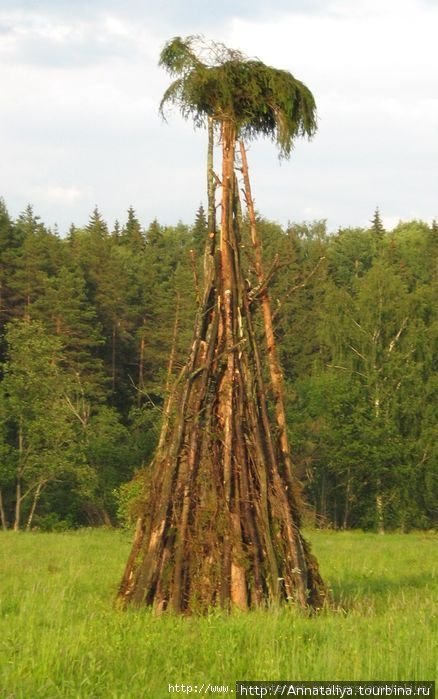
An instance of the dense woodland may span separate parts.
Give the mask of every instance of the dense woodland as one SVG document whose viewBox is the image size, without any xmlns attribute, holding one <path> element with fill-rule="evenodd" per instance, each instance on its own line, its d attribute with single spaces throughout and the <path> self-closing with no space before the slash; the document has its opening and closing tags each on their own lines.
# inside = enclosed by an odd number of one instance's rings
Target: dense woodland
<svg viewBox="0 0 438 699">
<path fill-rule="evenodd" d="M 157 441 L 164 402 L 188 354 L 202 283 L 203 253 L 207 231 L 205 211 L 201 205 L 191 225 L 162 226 L 156 219 L 145 230 L 131 207 L 126 220 L 110 229 L 96 208 L 85 228 L 72 226 L 65 237 L 47 228 L 30 206 L 14 221 L 9 215 L 5 203 L 0 201 L 0 511 L 2 528 L 60 529 L 75 526 L 126 523 L 137 485 L 134 474 L 147 467 Z M 259 223 L 287 392 L 288 424 L 296 471 L 303 485 L 307 521 L 319 527 L 385 529 L 429 528 L 436 524 L 437 481 L 437 377 L 436 370 L 438 225 L 407 221 L 386 232 L 377 209 L 368 228 L 347 228 L 329 234 L 324 221 L 288 225 L 287 229 L 261 218 Z M 242 239 L 249 286 L 257 286 L 250 242 Z"/>
</svg>

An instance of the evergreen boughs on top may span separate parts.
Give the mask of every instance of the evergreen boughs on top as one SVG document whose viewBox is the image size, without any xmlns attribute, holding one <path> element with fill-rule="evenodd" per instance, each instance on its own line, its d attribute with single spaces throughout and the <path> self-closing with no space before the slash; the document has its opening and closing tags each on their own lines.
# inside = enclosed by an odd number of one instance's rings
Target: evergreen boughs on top
<svg viewBox="0 0 438 699">
<path fill-rule="evenodd" d="M 190 37 L 183 39 L 177 36 L 167 43 L 161 53 L 159 64 L 167 69 L 172 76 L 177 76 L 166 91 L 161 102 L 160 110 L 164 117 L 164 109 L 167 104 L 178 105 L 184 118 L 192 118 L 196 127 L 203 126 L 209 116 L 218 121 L 233 121 L 240 138 L 251 139 L 260 135 L 269 137 L 278 146 L 281 157 L 289 157 L 296 136 L 312 137 L 317 129 L 315 100 L 310 90 L 287 71 L 273 68 L 256 59 L 251 59 L 236 51 L 228 49 L 221 44 L 211 44 L 206 48 L 199 37 Z M 201 60 L 199 54 L 207 56 Z"/>
</svg>

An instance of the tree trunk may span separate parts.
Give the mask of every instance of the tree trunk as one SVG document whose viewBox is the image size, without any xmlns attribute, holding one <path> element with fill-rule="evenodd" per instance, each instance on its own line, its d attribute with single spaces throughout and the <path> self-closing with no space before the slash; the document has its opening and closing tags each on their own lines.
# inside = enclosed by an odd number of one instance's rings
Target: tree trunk
<svg viewBox="0 0 438 699">
<path fill-rule="evenodd" d="M 351 498 L 352 488 L 352 481 L 350 468 L 348 468 L 347 473 L 347 479 L 345 499 L 345 503 L 343 523 L 343 528 L 345 531 L 348 527 L 348 522 L 350 511 Z"/>
<path fill-rule="evenodd" d="M 116 346 L 117 330 L 115 321 L 113 321 L 112 334 L 111 362 L 111 379 L 112 393 L 114 397 L 116 385 Z"/>
<path fill-rule="evenodd" d="M 215 194 L 216 189 L 214 177 L 214 124 L 213 119 L 209 116 L 208 123 L 208 142 L 207 165 L 207 183 L 208 205 L 208 233 L 209 239 L 214 239 L 216 230 L 216 217 Z M 210 246 L 206 245 L 208 251 Z"/>
<path fill-rule="evenodd" d="M 166 395 L 159 441 L 157 449 L 159 452 L 163 447 L 167 436 L 169 423 L 171 414 L 172 403 L 174 398 L 174 392 L 172 389 L 172 376 L 176 354 L 177 341 L 179 326 L 180 300 L 180 296 L 178 292 L 177 297 L 171 348 L 167 370 L 165 391 Z"/>
<path fill-rule="evenodd" d="M 275 407 L 275 411 L 280 445 L 285 463 L 290 475 L 293 468 L 288 441 L 283 382 L 283 377 L 278 358 L 267 282 L 263 268 L 261 243 L 258 235 L 256 218 L 250 183 L 247 160 L 246 151 L 243 141 L 240 141 L 240 150 L 245 196 L 250 225 L 250 234 L 255 256 L 255 269 L 258 281 L 259 291 L 264 323 L 267 353 L 271 381 Z"/>
<path fill-rule="evenodd" d="M 377 527 L 378 533 L 382 535 L 385 534 L 384 517 L 384 508 L 383 497 L 381 493 L 381 486 L 380 479 L 378 479 L 377 487 L 377 491 L 375 499 L 376 505 L 376 511 Z"/>
<path fill-rule="evenodd" d="M 21 506 L 22 500 L 21 483 L 24 454 L 24 440 L 22 420 L 20 417 L 18 435 L 18 465 L 16 483 L 16 489 L 15 516 L 13 528 L 14 531 L 19 531 L 20 527 L 21 513 Z"/>
<path fill-rule="evenodd" d="M 0 517 L 2 529 L 6 531 L 7 529 L 7 522 L 4 509 L 2 493 L 1 488 L 0 489 Z"/>
<path fill-rule="evenodd" d="M 382 493 L 382 487 L 380 475 L 377 475 L 376 484 L 376 494 L 375 498 L 376 508 L 376 517 L 378 533 L 382 535 L 385 533 L 384 520 L 384 503 Z M 377 424 L 380 420 L 380 394 L 378 382 L 375 389 L 374 406 L 374 415 Z M 380 465 L 376 464 L 378 469 Z"/>
<path fill-rule="evenodd" d="M 38 501 L 41 493 L 42 488 L 44 484 L 41 481 L 36 487 L 34 495 L 30 512 L 28 518 L 26 526 L 26 531 L 30 531 Z"/>
<path fill-rule="evenodd" d="M 145 336 L 146 318 L 144 318 L 140 341 L 139 354 L 139 362 L 138 385 L 138 391 L 137 404 L 139 408 L 142 403 L 142 397 L 144 386 L 144 366 L 145 344 Z"/>
<path fill-rule="evenodd" d="M 289 534 L 295 550 L 295 556 L 296 568 L 300 570 L 297 581 L 304 604 L 305 598 L 307 568 L 302 539 L 297 529 L 301 524 L 301 508 L 298 482 L 293 477 L 293 466 L 288 441 L 284 394 L 283 377 L 277 353 L 270 301 L 266 277 L 263 268 L 261 242 L 258 234 L 256 218 L 250 183 L 246 151 L 243 141 L 240 141 L 240 152 L 244 185 L 245 197 L 250 225 L 250 232 L 255 258 L 255 268 L 257 277 L 264 324 L 266 345 L 269 369 L 274 402 L 279 444 L 282 454 L 281 462 L 285 465 L 283 475 L 286 490 L 291 500 L 291 511 L 293 515 L 289 527 Z M 288 509 L 286 501 L 283 506 Z"/>
<path fill-rule="evenodd" d="M 16 496 L 15 509 L 15 516 L 13 528 L 14 531 L 19 531 L 20 527 L 21 513 L 21 504 L 22 500 L 21 495 L 21 480 L 18 476 L 16 483 L 16 491 L 15 498 Z"/>
<path fill-rule="evenodd" d="M 322 607 L 326 593 L 316 563 L 299 531 L 300 516 L 283 441 L 274 440 L 268 409 L 263 367 L 254 329 L 253 308 L 244 279 L 240 257 L 240 233 L 234 163 L 236 132 L 231 120 L 222 123 L 222 197 L 220 239 L 216 247 L 208 237 L 205 256 L 207 261 L 203 296 L 196 323 L 190 356 L 176 387 L 165 438 L 161 440 L 151 465 L 151 483 L 145 486 L 142 509 L 131 552 L 118 594 L 119 604 L 149 604 L 159 611 L 170 609 L 179 612 L 207 611 L 212 605 L 242 609 L 292 600 L 301 606 Z"/>
</svg>

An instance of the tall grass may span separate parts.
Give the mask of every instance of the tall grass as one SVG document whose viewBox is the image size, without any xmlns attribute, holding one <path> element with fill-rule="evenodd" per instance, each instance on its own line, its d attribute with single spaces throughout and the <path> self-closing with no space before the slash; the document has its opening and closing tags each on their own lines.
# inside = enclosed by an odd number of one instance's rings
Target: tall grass
<svg viewBox="0 0 438 699">
<path fill-rule="evenodd" d="M 162 699 L 170 696 L 168 684 L 228 685 L 229 692 L 215 692 L 214 696 L 230 696 L 236 680 L 388 680 L 436 679 L 436 649 L 437 537 L 431 534 L 385 535 L 309 532 L 325 578 L 332 586 L 335 608 L 311 619 L 297 610 L 286 608 L 225 616 L 218 612 L 202 618 L 155 617 L 148 610 L 121 612 L 113 609 L 113 600 L 130 546 L 129 537 L 120 532 L 88 530 L 61 534 L 0 534 L 0 699 L 73 698 Z"/>
</svg>

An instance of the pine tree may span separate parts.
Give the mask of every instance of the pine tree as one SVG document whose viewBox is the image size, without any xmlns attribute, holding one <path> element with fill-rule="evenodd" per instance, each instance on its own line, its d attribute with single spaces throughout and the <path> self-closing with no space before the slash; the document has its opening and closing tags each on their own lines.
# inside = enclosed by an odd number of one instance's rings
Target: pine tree
<svg viewBox="0 0 438 699">
<path fill-rule="evenodd" d="M 146 233 L 146 240 L 148 244 L 155 245 L 159 244 L 162 240 L 162 228 L 159 223 L 156 217 L 151 223 Z"/>
<path fill-rule="evenodd" d="M 117 218 L 114 224 L 114 227 L 111 234 L 112 239 L 117 243 L 121 242 L 122 234 L 122 229 L 120 224 Z"/>
<path fill-rule="evenodd" d="M 0 344 L 0 361 L 3 357 L 4 349 L 3 345 L 4 329 L 6 323 L 12 319 L 15 309 L 13 285 L 12 279 L 13 279 L 18 262 L 19 251 L 23 241 L 23 236 L 14 225 L 8 213 L 4 200 L 0 197 Z"/>
<path fill-rule="evenodd" d="M 133 251 L 140 252 L 144 250 L 145 241 L 142 229 L 132 206 L 130 206 L 128 210 L 128 218 L 121 235 L 121 242 L 127 244 Z"/>
<path fill-rule="evenodd" d="M 380 212 L 378 207 L 376 207 L 373 217 L 371 221 L 371 229 L 370 229 L 377 240 L 381 240 L 385 234 L 385 230 L 381 218 Z"/>
<path fill-rule="evenodd" d="M 32 207 L 28 206 L 24 212 L 20 215 L 14 225 L 16 238 L 22 241 L 14 257 L 14 270 L 10 280 L 10 287 L 13 291 L 12 300 L 14 307 L 14 317 L 20 317 L 28 320 L 33 317 L 33 305 L 42 293 L 48 279 L 56 273 L 63 261 L 63 249 L 61 240 L 55 235 L 46 229 L 41 222 L 39 217 L 34 214 Z"/>
<path fill-rule="evenodd" d="M 87 297 L 84 275 L 79 267 L 70 268 L 62 266 L 57 274 L 47 279 L 41 294 L 34 304 L 34 317 L 43 323 L 52 334 L 60 338 L 63 348 L 63 367 L 72 379 L 72 387 L 81 399 L 101 401 L 106 392 L 102 361 L 99 357 L 100 349 L 104 342 L 102 328 L 97 319 L 96 311 Z"/>
<path fill-rule="evenodd" d="M 94 240 L 106 240 L 109 236 L 108 227 L 103 218 L 97 206 L 93 210 L 86 228 L 87 231 Z"/>
<path fill-rule="evenodd" d="M 205 242 L 207 237 L 208 227 L 207 220 L 204 208 L 202 204 L 198 208 L 196 215 L 194 225 L 192 229 L 192 234 L 193 248 L 198 256 L 202 256 L 205 248 Z"/>
</svg>

